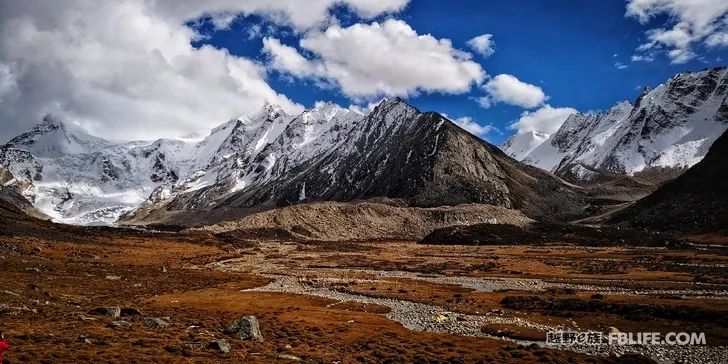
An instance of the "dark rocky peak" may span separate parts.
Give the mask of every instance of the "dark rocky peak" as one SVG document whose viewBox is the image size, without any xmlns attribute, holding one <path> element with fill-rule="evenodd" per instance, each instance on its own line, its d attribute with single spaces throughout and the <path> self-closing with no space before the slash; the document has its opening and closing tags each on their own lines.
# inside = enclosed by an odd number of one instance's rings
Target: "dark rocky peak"
<svg viewBox="0 0 728 364">
<path fill-rule="evenodd" d="M 41 125 L 49 127 L 61 128 L 65 128 L 65 125 L 62 120 L 58 116 L 51 114 L 46 114 L 43 118 L 41 123 L 38 125 Z"/>
<path fill-rule="evenodd" d="M 58 130 L 66 132 L 67 130 L 65 124 L 58 117 L 48 114 L 43 117 L 42 121 L 34 126 L 28 131 L 17 136 L 10 140 L 7 144 L 12 146 L 16 146 L 32 144 L 34 143 L 36 137 Z"/>
<path fill-rule="evenodd" d="M 376 106 L 370 115 L 383 115 L 395 111 L 402 114 L 402 111 L 419 113 L 420 111 L 418 109 L 404 101 L 402 98 L 398 97 L 383 100 L 380 104 Z"/>
<path fill-rule="evenodd" d="M 640 106 L 641 102 L 646 95 L 653 90 L 653 88 L 649 86 L 644 86 L 640 94 L 636 99 L 634 103 L 635 107 L 637 108 Z"/>
<path fill-rule="evenodd" d="M 263 107 L 259 114 L 254 117 L 254 119 L 259 119 L 269 121 L 276 119 L 280 117 L 289 115 L 278 105 L 273 104 L 266 102 Z"/>
<path fill-rule="evenodd" d="M 697 72 L 686 72 L 680 73 L 669 80 L 666 85 L 666 90 L 670 98 L 674 100 L 679 100 L 684 99 L 685 104 L 696 104 L 709 98 L 711 94 L 715 93 L 724 94 L 728 88 L 728 70 L 724 67 L 720 67 Z"/>
</svg>

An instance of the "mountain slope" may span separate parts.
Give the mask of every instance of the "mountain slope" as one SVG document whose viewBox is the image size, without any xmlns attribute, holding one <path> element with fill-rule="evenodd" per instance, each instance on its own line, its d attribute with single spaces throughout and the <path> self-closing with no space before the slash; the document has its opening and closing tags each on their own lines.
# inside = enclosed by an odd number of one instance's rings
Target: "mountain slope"
<svg viewBox="0 0 728 364">
<path fill-rule="evenodd" d="M 667 183 L 650 195 L 638 201 L 631 206 L 614 214 L 608 221 L 638 228 L 662 231 L 689 232 L 705 230 L 728 230 L 728 132 L 726 132 L 712 145 L 705 158 L 677 178 Z"/>
<path fill-rule="evenodd" d="M 418 240 L 434 229 L 448 226 L 479 223 L 506 223 L 520 226 L 534 222 L 518 211 L 489 205 L 471 204 L 425 208 L 399 206 L 385 203 L 369 202 L 344 203 L 340 202 L 314 202 L 294 205 L 253 214 L 237 220 L 224 222 L 192 230 L 201 230 L 216 234 L 230 234 L 239 238 L 258 238 L 262 236 L 288 240 L 324 240 L 328 241 L 345 240 Z"/>
<path fill-rule="evenodd" d="M 625 101 L 604 112 L 597 114 L 572 114 L 554 135 L 524 156 L 511 145 L 504 145 L 505 152 L 519 157 L 524 162 L 572 179 L 587 181 L 597 178 L 601 174 L 629 174 L 661 167 L 681 169 L 688 168 L 702 159 L 710 146 L 728 127 L 728 68 L 718 68 L 692 73 L 681 73 L 654 89 L 645 89 L 633 105 Z"/>
<path fill-rule="evenodd" d="M 159 223 L 159 208 L 170 212 L 206 208 L 195 212 L 196 216 L 219 209 L 241 209 L 272 208 L 313 201 L 351 201 L 382 197 L 400 199 L 410 206 L 425 207 L 477 203 L 521 209 L 531 216 L 558 218 L 584 215 L 586 203 L 583 197 L 557 178 L 536 168 L 525 166 L 507 156 L 497 148 L 472 135 L 437 113 L 422 113 L 399 99 L 391 99 L 377 106 L 368 116 L 335 125 L 310 138 L 302 138 L 297 133 L 296 120 L 273 142 L 261 151 L 246 170 L 243 179 L 248 183 L 238 191 L 221 196 L 214 186 L 190 192 L 183 192 L 165 200 L 151 201 L 131 219 L 138 222 L 150 216 Z M 291 164 L 291 156 L 301 156 L 295 162 Z M 309 150 L 311 144 L 321 146 Z"/>
<path fill-rule="evenodd" d="M 532 152 L 536 148 L 547 140 L 551 136 L 548 134 L 541 133 L 534 131 L 529 131 L 527 132 L 515 134 L 506 140 L 501 147 L 504 152 L 516 160 L 522 160 Z"/>
</svg>

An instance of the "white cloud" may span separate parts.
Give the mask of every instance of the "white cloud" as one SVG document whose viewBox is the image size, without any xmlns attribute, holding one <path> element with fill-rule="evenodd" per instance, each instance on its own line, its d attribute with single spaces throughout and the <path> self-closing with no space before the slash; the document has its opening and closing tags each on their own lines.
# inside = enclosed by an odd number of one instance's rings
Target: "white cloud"
<svg viewBox="0 0 728 364">
<path fill-rule="evenodd" d="M 728 47 L 728 30 L 727 32 L 717 33 L 713 34 L 706 39 L 706 44 L 710 47 Z"/>
<path fill-rule="evenodd" d="M 77 123 L 97 135 L 116 138 L 151 138 L 180 135 L 209 128 L 231 118 L 257 111 L 265 101 L 280 105 L 289 112 L 299 111 L 302 107 L 271 88 L 266 81 L 267 71 L 264 66 L 250 59 L 233 55 L 226 51 L 205 46 L 195 50 L 190 42 L 202 37 L 184 23 L 209 16 L 216 27 L 226 27 L 239 15 L 258 14 L 279 25 L 290 25 L 295 31 L 306 31 L 332 22 L 331 7 L 341 5 L 347 6 L 359 15 L 367 18 L 402 9 L 408 0 L 277 0 L 213 0 L 204 2 L 191 0 L 162 1 L 146 0 L 67 0 L 61 5 L 51 0 L 0 1 L 0 126 L 0 142 L 27 129 L 45 114 L 51 112 Z"/>
<path fill-rule="evenodd" d="M 17 94 L 17 82 L 15 74 L 12 68 L 8 65 L 0 63 L 0 108 L 3 104 L 5 99 L 9 97 L 12 94 Z"/>
<path fill-rule="evenodd" d="M 567 118 L 570 115 L 577 112 L 577 110 L 569 107 L 559 107 L 555 108 L 547 104 L 534 111 L 524 111 L 519 119 L 508 127 L 515 130 L 519 133 L 534 131 L 546 134 L 550 134 L 555 133 Z"/>
<path fill-rule="evenodd" d="M 265 81 L 266 71 L 262 66 L 248 59 L 234 56 L 225 51 L 206 46 L 196 49 L 189 44 L 197 35 L 180 20 L 161 15 L 151 3 L 140 1 L 69 1 L 60 6 L 54 1 L 2 2 L 0 6 L 0 65 L 3 81 L 12 79 L 10 95 L 5 95 L 0 114 L 3 126 L 0 137 L 5 140 L 39 122 L 43 114 L 51 112 L 75 122 L 97 135 L 116 138 L 151 138 L 180 135 L 212 127 L 232 117 L 257 111 L 265 101 L 279 104 L 289 111 L 301 110 L 301 106 L 273 90 Z"/>
<path fill-rule="evenodd" d="M 480 105 L 485 108 L 491 107 L 493 103 L 500 102 L 525 108 L 534 108 L 543 104 L 548 98 L 540 87 L 530 84 L 521 81 L 513 75 L 505 74 L 499 74 L 487 82 L 483 88 L 489 94 L 477 100 Z"/>
<path fill-rule="evenodd" d="M 493 35 L 491 34 L 483 34 L 468 40 L 466 44 L 475 51 L 485 57 L 491 56 L 495 51 L 494 46 L 495 44 L 492 39 Z"/>
<path fill-rule="evenodd" d="M 683 64 L 691 60 L 697 56 L 697 54 L 688 49 L 673 49 L 668 52 L 669 59 L 671 59 L 671 63 L 676 64 Z"/>
<path fill-rule="evenodd" d="M 379 104 L 385 100 L 384 98 L 382 99 L 376 100 L 368 103 L 365 105 L 359 105 L 353 104 L 349 106 L 349 109 L 363 115 L 367 115 L 368 114 L 376 108 Z"/>
<path fill-rule="evenodd" d="M 663 14 L 669 17 L 668 23 L 661 27 L 648 30 L 646 34 L 648 40 L 637 48 L 638 52 L 661 49 L 665 49 L 672 63 L 678 64 L 687 62 L 698 55 L 692 50 L 695 44 L 702 42 L 711 47 L 728 47 L 728 41 L 724 42 L 721 40 L 728 37 L 728 2 L 724 0 L 628 0 L 626 15 L 638 19 L 641 23 L 646 24 L 652 19 Z"/>
<path fill-rule="evenodd" d="M 474 135 L 478 136 L 482 138 L 483 137 L 492 131 L 497 131 L 497 128 L 493 124 L 482 125 L 477 122 L 470 117 L 466 117 L 457 118 L 452 120 L 455 124 L 469 132 Z"/>
<path fill-rule="evenodd" d="M 648 54 L 645 54 L 641 55 L 634 55 L 631 57 L 631 61 L 634 62 L 650 62 L 654 61 L 654 57 L 652 55 Z"/>
<path fill-rule="evenodd" d="M 210 0 L 206 1 L 192 0 L 177 0 L 173 1 L 149 1 L 159 14 L 178 20 L 192 20 L 204 15 L 210 16 L 216 26 L 224 27 L 230 24 L 231 18 L 236 14 L 248 15 L 255 14 L 264 16 L 280 25 L 288 25 L 299 31 L 304 31 L 324 26 L 332 22 L 331 8 L 338 5 L 346 6 L 362 17 L 369 19 L 383 14 L 396 12 L 404 8 L 410 0 L 275 0 Z"/>
<path fill-rule="evenodd" d="M 270 66 L 275 69 L 279 70 L 283 70 L 297 77 L 309 77 L 318 75 L 322 71 L 315 63 L 310 61 L 304 57 L 294 48 L 290 46 L 282 44 L 278 39 L 267 37 L 263 39 L 263 52 L 267 54 L 271 58 Z"/>
<path fill-rule="evenodd" d="M 485 72 L 479 64 L 471 60 L 470 54 L 453 48 L 450 40 L 436 38 L 430 35 L 420 35 L 403 21 L 390 19 L 382 23 L 357 24 L 344 28 L 334 24 L 323 32 L 307 32 L 300 42 L 300 47 L 314 54 L 314 59 L 306 59 L 293 47 L 282 45 L 275 39 L 268 39 L 265 51 L 271 59 L 271 66 L 280 71 L 302 78 L 318 78 L 338 86 L 344 94 L 354 99 L 369 99 L 382 96 L 405 96 L 425 92 L 464 93 L 469 90 L 472 83 L 480 83 L 485 77 Z M 376 56 L 371 52 L 376 48 Z"/>
<path fill-rule="evenodd" d="M 624 64 L 623 63 L 618 61 L 619 62 L 615 62 L 614 66 L 618 69 L 623 70 L 628 68 L 628 65 Z"/>
</svg>

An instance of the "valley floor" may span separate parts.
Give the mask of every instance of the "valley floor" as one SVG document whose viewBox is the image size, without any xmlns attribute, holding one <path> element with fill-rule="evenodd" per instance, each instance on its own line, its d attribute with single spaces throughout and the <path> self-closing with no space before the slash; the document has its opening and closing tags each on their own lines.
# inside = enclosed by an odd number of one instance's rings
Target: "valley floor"
<svg viewBox="0 0 728 364">
<path fill-rule="evenodd" d="M 321 243 L 224 240 L 205 234 L 153 235 L 107 231 L 93 236 L 37 237 L 0 237 L 0 330 L 4 330 L 13 350 L 6 355 L 13 362 L 259 362 L 296 361 L 329 363 L 370 362 L 643 362 L 647 358 L 695 363 L 728 363 L 728 251 L 718 246 L 686 250 L 654 248 L 598 248 L 563 246 L 478 247 L 474 246 L 429 246 L 397 241 Z M 635 332 L 706 332 L 707 346 L 604 346 L 555 348 L 543 345 L 547 332 L 556 329 Z M 260 323 L 263 341 L 245 340 L 224 333 L 224 329 L 241 316 L 254 315 Z M 93 308 L 116 306 L 141 311 L 123 310 L 119 318 L 93 314 Z M 212 339 L 224 339 L 232 346 L 228 354 L 207 347 Z M 149 318 L 160 318 L 164 327 L 150 328 Z M 636 351 L 643 356 L 612 355 Z"/>
</svg>

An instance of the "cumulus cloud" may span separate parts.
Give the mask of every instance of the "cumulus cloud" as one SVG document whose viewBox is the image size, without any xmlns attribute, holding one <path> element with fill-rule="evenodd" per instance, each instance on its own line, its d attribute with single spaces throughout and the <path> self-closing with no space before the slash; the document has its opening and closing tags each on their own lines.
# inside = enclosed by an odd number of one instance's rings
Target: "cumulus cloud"
<svg viewBox="0 0 728 364">
<path fill-rule="evenodd" d="M 490 57 L 495 51 L 494 47 L 496 45 L 492 39 L 493 35 L 491 34 L 483 34 L 468 40 L 466 44 L 476 52 L 480 54 L 485 57 Z"/>
<path fill-rule="evenodd" d="M 541 88 L 537 86 L 523 82 L 514 76 L 509 74 L 499 74 L 487 82 L 483 87 L 489 95 L 476 99 L 482 107 L 487 108 L 498 102 L 501 102 L 525 108 L 534 108 L 543 104 L 547 99 L 547 97 Z"/>
<path fill-rule="evenodd" d="M 474 120 L 472 117 L 464 117 L 457 118 L 452 120 L 455 124 L 469 132 L 474 135 L 478 136 L 482 138 L 492 131 L 496 131 L 498 130 L 493 124 L 482 125 Z"/>
<path fill-rule="evenodd" d="M 334 24 L 322 32 L 313 31 L 305 34 L 298 45 L 312 54 L 314 58 L 306 58 L 293 47 L 281 44 L 277 39 L 269 38 L 265 40 L 264 52 L 270 57 L 273 68 L 300 78 L 316 78 L 339 87 L 344 94 L 354 99 L 364 99 L 385 96 L 406 96 L 424 92 L 460 93 L 468 91 L 473 83 L 481 83 L 485 77 L 485 72 L 479 64 L 472 61 L 470 54 L 453 48 L 450 40 L 436 38 L 430 35 L 420 35 L 403 21 L 390 19 L 382 23 L 356 24 L 346 28 Z M 372 49 L 376 49 L 376 55 L 372 55 Z"/>
<path fill-rule="evenodd" d="M 706 44 L 710 47 L 728 47 L 728 32 L 725 32 L 721 33 L 717 33 L 713 34 L 706 39 Z"/>
<path fill-rule="evenodd" d="M 519 119 L 510 125 L 509 128 L 517 131 L 518 134 L 533 131 L 548 134 L 556 133 L 568 116 L 577 112 L 577 110 L 569 107 L 557 107 L 555 108 L 547 104 L 534 111 L 524 111 Z"/>
<path fill-rule="evenodd" d="M 304 57 L 293 47 L 281 43 L 278 39 L 267 37 L 263 39 L 263 51 L 270 56 L 270 66 L 277 70 L 283 70 L 293 75 L 301 78 L 315 76 L 324 71 L 315 63 L 310 61 Z"/>
<path fill-rule="evenodd" d="M 646 34 L 647 41 L 638 47 L 637 52 L 646 52 L 664 49 L 673 64 L 685 63 L 698 56 L 693 49 L 694 45 L 702 42 L 709 47 L 728 47 L 728 2 L 720 0 L 628 0 L 626 15 L 637 19 L 644 24 L 661 15 L 667 15 L 669 20 L 665 26 L 648 30 Z"/>
<path fill-rule="evenodd" d="M 273 1 L 267 0 L 209 0 L 205 1 L 193 0 L 177 0 L 173 1 L 149 1 L 157 13 L 178 20 L 194 20 L 202 15 L 211 17 L 214 25 L 223 28 L 228 26 L 236 15 L 249 15 L 254 14 L 263 16 L 280 25 L 287 25 L 299 31 L 303 31 L 327 25 L 332 21 L 331 9 L 335 6 L 346 6 L 359 16 L 368 19 L 387 13 L 392 13 L 402 10 L 407 4 L 409 0 L 280 0 Z"/>
<path fill-rule="evenodd" d="M 104 0 L 95 1 L 67 0 L 62 5 L 50 0 L 0 1 L 0 125 L 0 143 L 25 130 L 47 113 L 53 113 L 77 124 L 100 136 L 129 139 L 146 139 L 164 136 L 177 136 L 210 128 L 230 118 L 255 112 L 266 102 L 278 104 L 291 113 L 300 111 L 302 107 L 271 88 L 266 81 L 267 68 L 258 62 L 207 46 L 196 49 L 190 44 L 201 35 L 184 24 L 202 17 L 211 17 L 216 26 L 225 27 L 238 15 L 258 14 L 272 21 L 303 31 L 330 22 L 332 6 L 347 6 L 361 16 L 370 17 L 401 9 L 408 0 L 316 0 L 310 1 L 288 0 L 271 1 L 257 0 L 169 1 L 135 0 L 118 1 Z"/>
</svg>

